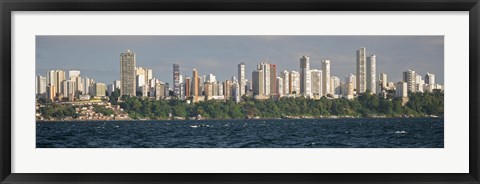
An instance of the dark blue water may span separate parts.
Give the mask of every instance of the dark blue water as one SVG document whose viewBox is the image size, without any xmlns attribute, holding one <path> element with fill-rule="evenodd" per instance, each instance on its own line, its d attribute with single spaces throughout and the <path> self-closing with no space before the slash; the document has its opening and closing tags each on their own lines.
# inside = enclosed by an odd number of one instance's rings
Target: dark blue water
<svg viewBox="0 0 480 184">
<path fill-rule="evenodd" d="M 380 119 L 323 119 L 301 120 L 212 120 L 190 121 L 110 121 L 106 122 L 100 121 L 78 122 L 36 122 L 36 148 L 315 148 L 444 148 L 444 118 L 382 118 Z"/>
</svg>

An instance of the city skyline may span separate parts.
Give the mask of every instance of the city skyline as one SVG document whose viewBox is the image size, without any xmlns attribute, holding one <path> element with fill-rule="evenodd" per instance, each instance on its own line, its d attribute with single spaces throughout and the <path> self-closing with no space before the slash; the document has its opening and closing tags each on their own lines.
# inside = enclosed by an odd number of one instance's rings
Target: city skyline
<svg viewBox="0 0 480 184">
<path fill-rule="evenodd" d="M 245 63 L 246 79 L 250 78 L 250 74 L 255 70 L 258 63 L 264 62 L 275 63 L 278 67 L 276 71 L 278 77 L 283 70 L 293 71 L 300 71 L 298 58 L 307 55 L 310 59 L 310 69 L 322 69 L 321 60 L 331 60 L 331 75 L 342 78 L 350 74 L 355 74 L 356 52 L 360 47 L 366 47 L 367 56 L 375 54 L 377 58 L 376 74 L 385 73 L 389 74 L 389 81 L 402 81 L 402 71 L 412 69 L 421 74 L 434 73 L 436 82 L 443 84 L 443 36 L 284 36 L 37 36 L 36 74 L 45 75 L 48 70 L 58 69 L 63 70 L 80 70 L 83 76 L 92 77 L 97 81 L 109 84 L 120 79 L 120 53 L 130 50 L 136 54 L 137 66 L 153 69 L 153 77 L 165 82 L 172 83 L 172 65 L 176 63 L 180 65 L 180 74 L 189 76 L 195 67 L 200 75 L 214 74 L 220 80 L 225 80 L 237 75 L 238 63 Z M 374 44 L 356 45 L 347 44 L 343 42 L 361 42 L 370 42 Z M 183 53 L 178 55 L 176 59 L 169 59 L 178 52 Z M 274 59 L 259 59 L 261 52 L 267 58 Z M 156 47 L 146 47 L 153 42 L 157 43 Z M 212 44 L 203 44 L 205 48 L 197 49 L 206 41 Z M 328 41 L 338 41 L 337 43 L 328 45 Z M 166 47 L 157 51 L 151 50 L 159 47 Z M 322 51 L 324 45 L 332 46 Z M 312 43 L 318 40 L 318 46 Z M 341 48 L 353 48 L 350 50 L 345 50 Z M 242 58 L 258 58 L 256 59 L 240 59 Z M 173 50 L 180 50 L 175 52 L 167 52 Z M 154 42 L 163 40 L 168 42 Z M 379 52 L 383 49 L 387 53 Z M 182 60 L 178 58 L 192 58 Z M 404 61 L 398 64 L 398 60 Z M 94 63 L 96 67 L 90 67 Z M 328 54 L 329 50 L 333 54 Z"/>
</svg>

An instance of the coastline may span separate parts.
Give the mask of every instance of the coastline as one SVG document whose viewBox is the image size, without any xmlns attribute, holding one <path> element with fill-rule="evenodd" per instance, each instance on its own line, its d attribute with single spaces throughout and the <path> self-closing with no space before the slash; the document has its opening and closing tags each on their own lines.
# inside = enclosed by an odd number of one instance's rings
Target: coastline
<svg viewBox="0 0 480 184">
<path fill-rule="evenodd" d="M 411 117 L 396 117 L 388 116 L 382 117 L 378 116 L 380 117 L 324 117 L 302 118 L 249 118 L 237 119 L 239 118 L 223 119 L 210 118 L 198 119 L 143 119 L 135 119 L 113 120 L 83 120 L 85 119 L 79 120 L 74 119 L 64 120 L 36 120 L 37 123 L 46 123 L 67 122 L 135 122 L 158 121 L 170 121 L 174 122 L 187 121 L 210 121 L 233 120 L 301 120 L 324 119 L 410 119 L 433 118 L 445 118 L 442 116 L 433 116 Z"/>
</svg>

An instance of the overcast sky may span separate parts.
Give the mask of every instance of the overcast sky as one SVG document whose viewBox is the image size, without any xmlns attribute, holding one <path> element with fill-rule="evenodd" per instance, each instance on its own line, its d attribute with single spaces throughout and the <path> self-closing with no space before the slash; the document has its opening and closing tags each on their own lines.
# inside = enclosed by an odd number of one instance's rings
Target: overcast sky
<svg viewBox="0 0 480 184">
<path fill-rule="evenodd" d="M 163 81 L 172 83 L 172 64 L 179 63 L 181 74 L 191 76 L 193 67 L 198 69 L 200 75 L 206 75 L 211 73 L 217 76 L 217 80 L 225 80 L 237 75 L 237 63 L 245 62 L 247 71 L 246 75 L 249 80 L 258 63 L 266 61 L 277 64 L 277 75 L 284 70 L 292 70 L 299 71 L 300 65 L 299 58 L 303 55 L 310 56 L 310 69 L 321 69 L 321 59 L 331 59 L 331 75 L 337 76 L 344 80 L 344 76 L 351 73 L 355 75 L 356 51 L 361 47 L 367 47 L 367 55 L 375 54 L 377 58 L 377 76 L 381 73 L 387 73 L 389 81 L 396 82 L 401 80 L 402 72 L 408 69 L 412 69 L 421 74 L 423 79 L 427 71 L 435 74 L 437 83 L 443 84 L 444 76 L 444 41 L 443 36 L 36 36 L 36 73 L 45 76 L 47 71 L 52 69 L 71 70 L 81 70 L 81 76 L 92 78 L 96 81 L 109 84 L 120 78 L 120 53 L 124 52 L 129 49 L 136 53 L 137 66 L 152 68 L 154 77 Z"/>
</svg>

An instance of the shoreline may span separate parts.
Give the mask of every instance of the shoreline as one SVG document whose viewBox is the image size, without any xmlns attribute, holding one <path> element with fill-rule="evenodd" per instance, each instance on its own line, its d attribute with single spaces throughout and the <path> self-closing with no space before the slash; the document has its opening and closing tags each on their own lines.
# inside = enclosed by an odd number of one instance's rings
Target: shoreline
<svg viewBox="0 0 480 184">
<path fill-rule="evenodd" d="M 252 118 L 248 119 L 204 119 L 197 120 L 187 119 L 137 119 L 115 120 L 62 120 L 36 120 L 37 123 L 42 123 L 67 122 L 136 122 L 157 121 L 170 121 L 174 122 L 187 121 L 210 121 L 233 120 L 237 121 L 238 120 L 311 120 L 326 119 L 324 120 L 331 119 L 411 119 L 432 118 L 445 118 L 440 116 L 438 117 L 329 117 L 307 118 L 260 118 L 256 119 Z"/>
</svg>

